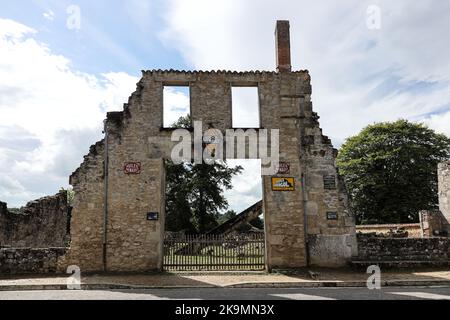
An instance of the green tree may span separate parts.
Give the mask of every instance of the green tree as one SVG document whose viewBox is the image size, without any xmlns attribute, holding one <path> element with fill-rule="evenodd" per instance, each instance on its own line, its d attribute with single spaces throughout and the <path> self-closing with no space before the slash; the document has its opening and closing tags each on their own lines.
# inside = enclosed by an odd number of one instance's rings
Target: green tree
<svg viewBox="0 0 450 320">
<path fill-rule="evenodd" d="M 232 188 L 231 180 L 234 175 L 241 173 L 243 167 L 237 166 L 231 169 L 225 162 L 217 161 L 213 164 L 195 164 L 191 163 L 175 164 L 168 160 L 166 164 L 166 230 L 171 231 L 182 231 L 203 233 L 217 226 L 220 212 L 228 208 L 228 202 L 224 196 L 224 191 Z"/>
<path fill-rule="evenodd" d="M 67 196 L 67 203 L 69 207 L 73 207 L 74 197 L 75 197 L 75 193 L 72 188 L 66 189 L 63 187 L 61 187 L 59 192 L 66 192 Z"/>
<path fill-rule="evenodd" d="M 190 114 L 186 114 L 188 115 L 179 118 L 176 122 L 171 125 L 171 128 L 183 128 L 188 129 L 192 127 L 192 119 Z"/>
<path fill-rule="evenodd" d="M 237 166 L 231 169 L 225 162 L 217 161 L 212 165 L 204 164 L 188 164 L 191 175 L 190 187 L 191 185 L 190 196 L 190 200 L 193 211 L 193 217 L 195 222 L 196 228 L 199 233 L 203 233 L 217 226 L 217 220 L 221 211 L 227 209 L 229 205 L 224 195 L 224 191 L 232 189 L 231 181 L 233 176 L 242 172 L 242 166 Z"/>
<path fill-rule="evenodd" d="M 170 161 L 166 161 L 166 218 L 165 222 L 167 231 L 172 231 L 177 232 L 182 230 L 188 233 L 194 233 L 197 231 L 192 218 L 193 214 L 190 201 L 190 194 L 191 188 L 189 168 L 184 164 L 175 165 Z"/>
<path fill-rule="evenodd" d="M 228 203 L 224 195 L 224 191 L 232 188 L 231 180 L 233 176 L 241 173 L 243 169 L 240 165 L 233 168 L 228 167 L 227 163 L 223 161 L 217 161 L 213 164 L 196 164 L 191 163 L 175 164 L 169 160 L 166 163 L 166 230 L 171 231 L 179 231 L 184 230 L 188 232 L 203 233 L 217 226 L 220 211 L 228 209 Z M 172 127 L 177 128 L 186 128 L 190 127 L 191 119 L 188 115 L 179 119 Z"/>
<path fill-rule="evenodd" d="M 349 194 L 351 204 L 357 218 L 357 222 L 362 224 L 375 223 L 399 223 L 418 222 L 418 211 L 435 208 L 438 201 L 437 194 L 437 166 L 439 162 L 450 158 L 450 139 L 444 135 L 438 134 L 424 125 L 409 122 L 405 120 L 400 120 L 392 123 L 382 123 L 371 125 L 362 130 L 358 135 L 348 139 L 339 151 L 337 162 L 340 172 L 344 177 Z"/>
<path fill-rule="evenodd" d="M 222 214 L 221 214 L 217 220 L 217 221 L 219 225 L 224 223 L 230 220 L 231 219 L 235 218 L 237 215 L 237 213 L 233 210 L 229 210 Z"/>
</svg>

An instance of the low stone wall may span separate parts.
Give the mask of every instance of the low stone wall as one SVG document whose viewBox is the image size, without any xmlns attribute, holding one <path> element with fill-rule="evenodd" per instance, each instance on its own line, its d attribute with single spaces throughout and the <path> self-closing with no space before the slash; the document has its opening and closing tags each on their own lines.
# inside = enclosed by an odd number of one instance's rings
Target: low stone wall
<svg viewBox="0 0 450 320">
<path fill-rule="evenodd" d="M 69 237 L 69 210 L 67 202 L 67 192 L 61 192 L 56 195 L 42 198 L 28 203 L 25 207 L 21 208 L 20 213 L 15 213 L 9 212 L 5 203 L 0 202 L 0 247 L 25 248 L 35 248 L 66 247 Z"/>
<path fill-rule="evenodd" d="M 400 238 L 384 238 L 358 234 L 357 240 L 358 238 L 358 251 L 359 251 L 357 260 L 362 261 L 381 261 L 431 261 L 450 261 L 450 239 L 446 238 L 424 238 L 420 239 Z"/>
<path fill-rule="evenodd" d="M 364 234 L 369 234 L 374 233 L 387 235 L 391 230 L 396 230 L 403 229 L 408 232 L 408 238 L 421 238 L 423 233 L 421 227 L 420 223 L 415 224 L 395 224 L 373 225 L 360 225 L 356 226 L 356 232 Z"/>
<path fill-rule="evenodd" d="M 58 258 L 64 255 L 66 251 L 66 248 L 46 248 L 42 249 L 26 248 L 5 248 L 0 250 L 0 274 L 38 274 L 57 273 L 57 266 Z"/>
</svg>

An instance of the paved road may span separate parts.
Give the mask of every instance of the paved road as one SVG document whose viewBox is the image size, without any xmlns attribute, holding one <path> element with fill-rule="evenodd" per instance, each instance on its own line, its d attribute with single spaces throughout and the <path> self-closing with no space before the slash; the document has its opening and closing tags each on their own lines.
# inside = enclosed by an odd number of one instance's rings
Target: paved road
<svg viewBox="0 0 450 320">
<path fill-rule="evenodd" d="M 198 289 L 166 289 L 144 290 L 104 290 L 82 291 L 20 291 L 0 292 L 0 300 L 71 300 L 75 299 L 80 300 L 92 300 L 96 299 L 105 300 L 170 300 L 174 299 L 179 300 L 252 300 L 450 300 L 450 287 L 434 287 L 430 288 L 422 287 L 413 287 L 407 288 L 403 287 L 401 288 L 387 288 L 380 290 L 370 290 L 363 288 L 319 288 L 297 289 L 228 289 L 224 288 Z"/>
</svg>

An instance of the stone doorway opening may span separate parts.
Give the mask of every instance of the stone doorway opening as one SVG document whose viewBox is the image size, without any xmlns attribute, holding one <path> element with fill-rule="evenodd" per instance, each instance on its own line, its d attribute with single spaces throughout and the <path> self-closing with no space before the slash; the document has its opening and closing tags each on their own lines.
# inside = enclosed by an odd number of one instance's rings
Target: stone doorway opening
<svg viewBox="0 0 450 320">
<path fill-rule="evenodd" d="M 259 271 L 266 270 L 266 243 L 263 208 L 263 192 L 260 160 L 227 160 L 217 170 L 194 168 L 193 164 L 174 165 L 166 162 L 166 211 L 163 250 L 163 269 L 173 271 Z M 206 196 L 201 194 L 201 187 L 192 185 L 198 184 L 203 170 L 209 173 L 212 180 L 227 177 L 219 187 L 223 202 L 213 198 L 219 194 L 210 193 Z M 200 227 L 198 211 L 202 205 L 201 196 L 210 198 L 203 201 L 206 206 L 217 204 L 216 208 L 210 208 Z M 234 170 L 231 176 L 227 176 L 227 170 Z M 216 184 L 210 188 L 217 188 Z"/>
</svg>

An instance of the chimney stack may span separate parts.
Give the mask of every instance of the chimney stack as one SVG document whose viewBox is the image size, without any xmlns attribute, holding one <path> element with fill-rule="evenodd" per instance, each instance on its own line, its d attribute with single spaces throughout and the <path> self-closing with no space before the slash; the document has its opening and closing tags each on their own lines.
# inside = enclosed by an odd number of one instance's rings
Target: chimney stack
<svg viewBox="0 0 450 320">
<path fill-rule="evenodd" d="M 277 72 L 291 72 L 292 67 L 291 65 L 290 42 L 290 26 L 289 21 L 285 20 L 278 20 L 276 26 L 275 34 L 276 40 L 276 50 L 277 68 Z"/>
</svg>

